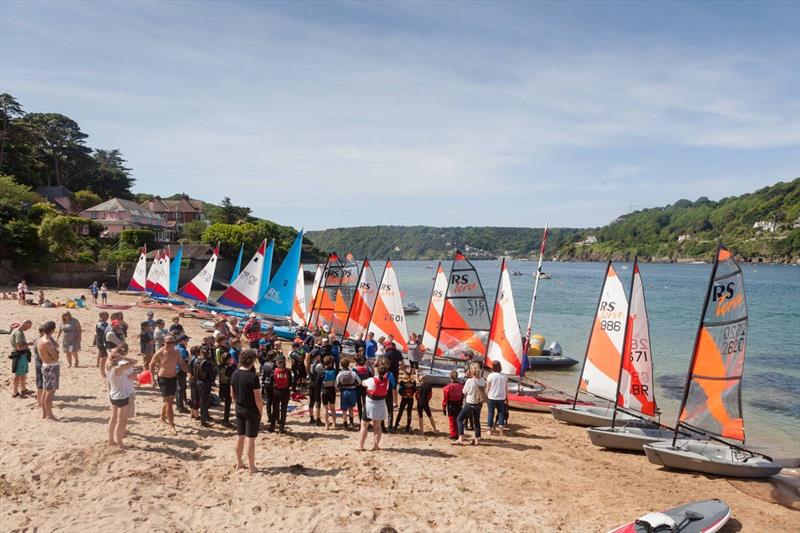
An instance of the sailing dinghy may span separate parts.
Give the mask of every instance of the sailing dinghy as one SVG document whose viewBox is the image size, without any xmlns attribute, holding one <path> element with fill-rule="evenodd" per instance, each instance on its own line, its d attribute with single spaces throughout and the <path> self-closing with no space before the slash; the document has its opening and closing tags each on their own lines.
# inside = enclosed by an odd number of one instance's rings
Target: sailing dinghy
<svg viewBox="0 0 800 533">
<path fill-rule="evenodd" d="M 628 306 L 623 285 L 609 261 L 592 328 L 581 373 L 572 406 L 552 406 L 551 411 L 555 419 L 570 424 L 593 427 L 610 425 L 615 415 L 614 401 L 617 391 L 625 335 L 624 328 L 628 310 Z M 577 401 L 580 392 L 612 403 L 605 406 L 578 406 Z M 630 415 L 620 413 L 616 417 L 619 421 L 632 422 L 637 419 Z"/>
<path fill-rule="evenodd" d="M 219 304 L 240 309 L 250 309 L 259 301 L 261 294 L 261 290 L 264 272 L 269 272 L 269 267 L 265 268 L 264 263 L 267 241 L 264 239 L 256 252 L 244 269 L 217 300 Z"/>
<path fill-rule="evenodd" d="M 177 294 L 186 298 L 202 302 L 208 302 L 209 297 L 219 256 L 219 243 L 218 243 L 214 250 L 212 256 L 201 271 L 191 280 L 178 290 Z"/>
<path fill-rule="evenodd" d="M 376 338 L 392 336 L 398 349 L 404 353 L 408 353 L 408 333 L 400 290 L 396 274 L 391 262 L 388 258 L 383 273 L 379 286 L 378 295 L 374 305 L 367 334 L 374 333 Z"/>
<path fill-rule="evenodd" d="M 128 286 L 127 291 L 138 294 L 139 293 L 145 292 L 146 288 L 147 271 L 146 264 L 146 243 L 140 251 L 140 255 L 133 274 Z"/>
<path fill-rule="evenodd" d="M 677 422 L 671 440 L 655 442 L 643 446 L 650 462 L 669 468 L 702 472 L 715 475 L 749 478 L 765 478 L 776 474 L 783 468 L 768 457 L 748 450 L 729 441 L 744 443 L 745 437 L 741 399 L 741 391 L 747 341 L 748 315 L 742 271 L 728 250 L 719 245 L 712 269 Z M 709 440 L 699 440 L 678 436 L 683 428 L 700 434 Z"/>
<path fill-rule="evenodd" d="M 348 318 L 345 327 L 343 336 L 347 339 L 356 339 L 360 336 L 362 339 L 366 337 L 376 300 L 378 296 L 378 282 L 373 269 L 369 261 L 365 257 L 361 270 L 360 276 Z"/>
<path fill-rule="evenodd" d="M 649 324 L 643 284 L 637 261 L 635 258 L 630 289 L 630 303 L 625 330 L 625 341 L 616 397 L 615 408 L 638 413 L 651 419 L 658 414 L 654 392 L 653 359 L 649 330 Z M 639 424 L 618 425 L 612 416 L 612 426 L 591 428 L 587 431 L 593 444 L 600 447 L 643 452 L 642 446 L 647 443 L 669 438 L 673 435 L 671 428 L 660 426 L 653 427 Z"/>
</svg>

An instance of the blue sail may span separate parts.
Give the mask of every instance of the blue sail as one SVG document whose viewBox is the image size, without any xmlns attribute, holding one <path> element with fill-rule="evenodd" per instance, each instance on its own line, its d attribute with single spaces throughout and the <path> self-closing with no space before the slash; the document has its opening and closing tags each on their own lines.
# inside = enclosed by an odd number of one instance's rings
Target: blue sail
<svg viewBox="0 0 800 533">
<path fill-rule="evenodd" d="M 233 284 L 237 277 L 239 276 L 241 268 L 244 248 L 244 244 L 242 244 L 239 252 L 237 261 L 234 268 L 233 273 L 230 279 L 230 284 Z"/>
<path fill-rule="evenodd" d="M 176 293 L 178 289 L 180 272 L 183 252 L 183 245 L 181 245 L 178 251 L 175 256 L 171 258 L 170 269 L 170 285 L 169 290 L 170 294 Z"/>
<path fill-rule="evenodd" d="M 264 253 L 264 260 L 262 268 L 262 275 L 261 286 L 259 296 L 259 300 L 262 299 L 267 290 L 270 279 L 274 248 L 274 239 L 271 240 Z"/>
<path fill-rule="evenodd" d="M 290 317 L 293 307 L 302 247 L 303 231 L 301 229 L 275 275 L 266 288 L 264 295 L 253 308 L 253 312 L 281 317 Z"/>
</svg>

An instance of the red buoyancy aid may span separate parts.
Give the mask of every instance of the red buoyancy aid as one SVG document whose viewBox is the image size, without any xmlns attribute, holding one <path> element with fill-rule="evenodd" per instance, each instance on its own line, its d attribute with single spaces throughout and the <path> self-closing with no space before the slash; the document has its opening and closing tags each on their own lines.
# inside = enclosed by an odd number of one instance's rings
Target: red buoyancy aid
<svg viewBox="0 0 800 533">
<path fill-rule="evenodd" d="M 273 372 L 273 388 L 279 390 L 285 390 L 289 388 L 290 375 L 290 371 L 285 368 L 275 368 Z"/>
<path fill-rule="evenodd" d="M 389 380 L 387 375 L 382 378 L 377 376 L 372 379 L 374 379 L 375 389 L 371 391 L 368 388 L 367 394 L 371 399 L 376 400 L 381 400 L 385 399 L 388 393 L 389 387 Z"/>
<path fill-rule="evenodd" d="M 370 373 L 369 368 L 365 365 L 357 365 L 354 370 L 359 377 L 362 381 L 370 377 Z"/>
</svg>

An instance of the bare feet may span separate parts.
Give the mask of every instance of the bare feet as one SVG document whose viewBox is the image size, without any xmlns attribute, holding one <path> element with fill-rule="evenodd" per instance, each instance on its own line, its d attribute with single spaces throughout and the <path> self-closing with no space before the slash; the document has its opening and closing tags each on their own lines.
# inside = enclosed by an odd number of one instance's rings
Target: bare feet
<svg viewBox="0 0 800 533">
<path fill-rule="evenodd" d="M 254 466 L 250 466 L 249 469 L 249 471 L 251 475 L 256 473 L 257 471 L 257 470 Z"/>
<path fill-rule="evenodd" d="M 361 452 L 366 451 L 365 448 L 361 447 L 357 447 L 359 448 L 356 448 L 356 452 L 357 451 Z"/>
<path fill-rule="evenodd" d="M 53 415 L 49 415 L 46 417 L 50 420 L 55 421 L 59 421 L 59 419 Z"/>
<path fill-rule="evenodd" d="M 237 470 L 245 468 L 244 464 L 242 463 L 238 463 L 234 465 L 234 470 Z"/>
</svg>

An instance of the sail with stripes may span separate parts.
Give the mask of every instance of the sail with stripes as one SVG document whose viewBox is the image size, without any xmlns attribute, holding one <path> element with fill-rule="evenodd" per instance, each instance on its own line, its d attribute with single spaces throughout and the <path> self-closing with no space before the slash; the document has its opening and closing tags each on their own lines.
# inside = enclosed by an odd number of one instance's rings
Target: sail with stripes
<svg viewBox="0 0 800 533">
<path fill-rule="evenodd" d="M 144 292 L 146 289 L 147 269 L 146 264 L 146 245 L 142 247 L 134 272 L 127 289 L 129 291 Z"/>
<path fill-rule="evenodd" d="M 170 267 L 170 274 L 169 292 L 172 294 L 177 292 L 179 283 L 181 265 L 183 256 L 183 245 L 181 244 L 177 252 L 171 260 Z"/>
<path fill-rule="evenodd" d="M 657 410 L 654 392 L 653 361 L 650 340 L 648 316 L 645 299 L 644 288 L 638 265 L 638 260 L 634 260 L 627 327 L 622 362 L 622 369 L 618 386 L 617 405 L 624 408 L 635 410 L 649 416 L 655 416 Z"/>
<path fill-rule="evenodd" d="M 316 302 L 324 268 L 322 264 L 317 264 L 316 267 L 315 274 L 310 295 L 311 299 L 309 304 L 307 307 L 309 315 L 307 323 L 308 325 L 312 325 L 316 324 L 316 319 L 317 315 L 315 314 Z"/>
<path fill-rule="evenodd" d="M 341 278 L 341 269 L 343 264 L 335 252 L 329 255 L 321 274 L 320 279 L 320 283 L 316 291 L 313 304 L 311 326 L 329 332 L 333 326 L 336 292 L 339 287 Z"/>
<path fill-rule="evenodd" d="M 297 235 L 285 258 L 263 292 L 263 296 L 252 309 L 255 312 L 277 317 L 291 317 L 293 311 L 298 273 L 301 269 L 300 262 L 303 234 L 302 229 Z M 270 249 L 273 247 L 274 239 L 266 251 L 265 259 L 271 257 Z M 266 276 L 269 269 L 265 269 Z"/>
<path fill-rule="evenodd" d="M 336 253 L 330 255 L 324 271 L 318 293 L 319 303 L 315 302 L 315 306 L 318 312 L 317 320 L 315 326 L 320 327 L 327 326 L 327 330 L 342 336 L 355 292 L 355 288 L 359 275 L 358 264 L 349 260 L 342 261 Z"/>
<path fill-rule="evenodd" d="M 489 338 L 489 343 L 486 358 L 488 367 L 493 362 L 498 361 L 501 365 L 501 372 L 505 374 L 518 375 L 522 366 L 523 348 L 522 337 L 515 307 L 510 278 L 504 259 L 501 265 L 501 269 Z"/>
<path fill-rule="evenodd" d="M 297 277 L 295 285 L 295 294 L 292 311 L 292 322 L 303 327 L 307 324 L 308 317 L 306 305 L 304 270 L 300 267 L 297 272 Z"/>
<path fill-rule="evenodd" d="M 357 338 L 360 333 L 365 338 L 367 332 L 375 303 L 378 293 L 378 282 L 373 269 L 368 259 L 365 259 L 362 266 L 360 277 L 356 290 L 353 301 L 345 328 L 344 335 L 345 338 Z"/>
<path fill-rule="evenodd" d="M 154 253 L 153 260 L 151 264 L 150 268 L 147 273 L 145 286 L 148 293 L 152 293 L 155 288 L 157 280 L 160 276 L 160 272 L 161 261 L 160 263 L 161 251 L 157 249 Z"/>
<path fill-rule="evenodd" d="M 166 298 L 169 297 L 170 277 L 170 263 L 169 250 L 165 249 L 160 251 L 159 267 L 152 292 L 153 296 Z"/>
<path fill-rule="evenodd" d="M 606 274 L 598 305 L 594 319 L 579 384 L 579 390 L 613 402 L 616 397 L 621 362 L 624 345 L 625 327 L 628 314 L 628 305 L 623 285 L 609 260 L 607 265 Z"/>
<path fill-rule="evenodd" d="M 436 273 L 430 299 L 423 330 L 422 344 L 424 349 L 424 353 L 433 353 L 433 351 L 439 331 L 443 306 L 448 283 L 447 278 L 442 267 L 441 262 L 439 262 Z M 441 355 L 441 349 L 438 354 Z"/>
<path fill-rule="evenodd" d="M 401 294 L 396 274 L 391 261 L 387 260 L 379 288 L 368 330 L 368 333 L 374 333 L 376 339 L 383 336 L 387 338 L 391 335 L 399 349 L 403 352 L 408 352 L 408 334 Z"/>
<path fill-rule="evenodd" d="M 204 267 L 196 276 L 176 292 L 184 297 L 203 302 L 208 302 L 209 297 L 219 256 L 219 242 L 215 248 L 211 257 Z"/>
<path fill-rule="evenodd" d="M 486 354 L 491 321 L 484 291 L 475 267 L 461 252 L 457 251 L 454 258 L 449 278 L 442 311 L 442 317 L 434 352 L 438 356 L 453 359 L 463 359 L 470 358 L 475 361 L 483 362 Z"/>
<path fill-rule="evenodd" d="M 259 299 L 264 271 L 264 254 L 267 246 L 266 239 L 264 239 L 256 252 L 247 265 L 240 273 L 236 279 L 224 292 L 218 299 L 219 304 L 242 309 L 249 309 L 253 307 Z"/>
<path fill-rule="evenodd" d="M 748 329 L 748 312 L 742 271 L 728 250 L 720 245 L 717 251 L 707 292 L 700 326 L 696 338 L 685 392 L 679 413 L 678 427 L 685 426 L 700 430 L 705 433 L 744 442 L 745 438 L 741 398 L 741 385 L 744 368 Z"/>
<path fill-rule="evenodd" d="M 264 258 L 262 266 L 263 272 L 262 271 L 261 286 L 257 302 L 260 302 L 264 297 L 269 287 L 273 257 L 275 240 L 271 239 L 264 253 Z"/>
</svg>

